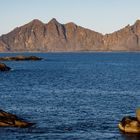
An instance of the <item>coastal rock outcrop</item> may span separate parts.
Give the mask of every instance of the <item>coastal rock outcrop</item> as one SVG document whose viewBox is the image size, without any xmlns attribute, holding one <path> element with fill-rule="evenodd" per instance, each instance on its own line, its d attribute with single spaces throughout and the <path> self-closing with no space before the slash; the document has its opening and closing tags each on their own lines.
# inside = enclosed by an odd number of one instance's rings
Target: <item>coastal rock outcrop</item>
<svg viewBox="0 0 140 140">
<path fill-rule="evenodd" d="M 0 57 L 0 61 L 27 61 L 32 60 L 33 61 L 42 60 L 42 58 L 34 56 L 13 56 L 11 57 Z"/>
<path fill-rule="evenodd" d="M 123 132 L 126 133 L 134 133 L 138 134 L 136 133 L 140 134 L 140 108 L 138 108 L 136 112 L 136 117 L 127 116 L 122 119 L 118 125 L 119 129 Z"/>
<path fill-rule="evenodd" d="M 1 63 L 0 64 L 0 71 L 9 71 L 11 68 L 6 65 L 7 64 Z"/>
<path fill-rule="evenodd" d="M 20 27 L 15 28 L 15 29 L 7 34 L 0 36 L 0 52 L 20 52 L 24 51 L 37 52 L 62 52 L 89 51 L 140 51 L 140 20 L 137 20 L 134 25 L 131 26 L 129 25 L 120 30 L 113 33 L 104 35 L 100 33 L 82 27 L 77 25 L 76 24 L 71 22 L 66 24 L 62 24 L 57 21 L 57 20 L 53 18 L 53 19 L 46 24 L 45 24 L 39 20 L 36 19 Z"/>
<path fill-rule="evenodd" d="M 0 127 L 9 127 L 7 126 L 14 127 L 29 127 L 33 125 L 33 123 L 27 122 L 22 119 L 21 119 L 15 115 L 12 114 L 4 111 L 2 110 L 0 110 Z"/>
</svg>

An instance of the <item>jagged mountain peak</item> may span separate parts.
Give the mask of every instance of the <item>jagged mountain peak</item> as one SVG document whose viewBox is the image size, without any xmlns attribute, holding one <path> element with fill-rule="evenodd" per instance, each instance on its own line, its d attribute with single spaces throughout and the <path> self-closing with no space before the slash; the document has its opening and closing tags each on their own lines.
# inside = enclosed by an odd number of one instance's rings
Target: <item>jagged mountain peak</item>
<svg viewBox="0 0 140 140">
<path fill-rule="evenodd" d="M 137 20 L 133 26 L 132 24 L 132 30 L 138 35 L 140 35 L 140 20 Z"/>
<path fill-rule="evenodd" d="M 33 20 L 27 24 L 25 25 L 33 25 L 31 26 L 35 25 L 37 26 L 40 25 L 44 25 L 44 24 L 41 20 L 35 19 Z"/>
<path fill-rule="evenodd" d="M 135 24 L 133 25 L 140 25 L 140 20 L 136 20 Z"/>
<path fill-rule="evenodd" d="M 38 19 L 34 19 L 30 22 L 35 23 L 42 23 L 42 21 Z"/>
<path fill-rule="evenodd" d="M 47 23 L 50 24 L 61 24 L 55 19 L 57 18 L 53 18 Z"/>
<path fill-rule="evenodd" d="M 77 27 L 77 25 L 73 22 L 69 22 L 64 25 L 72 27 Z"/>
</svg>

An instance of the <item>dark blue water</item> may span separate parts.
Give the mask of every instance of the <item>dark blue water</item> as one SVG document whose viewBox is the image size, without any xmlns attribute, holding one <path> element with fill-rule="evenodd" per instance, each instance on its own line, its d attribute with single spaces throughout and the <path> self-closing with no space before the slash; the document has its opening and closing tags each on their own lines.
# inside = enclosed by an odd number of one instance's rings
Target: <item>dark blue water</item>
<svg viewBox="0 0 140 140">
<path fill-rule="evenodd" d="M 140 139 L 135 136 L 124 136 L 118 129 L 117 125 L 124 115 L 135 115 L 135 109 L 140 106 L 140 53 L 49 53 L 45 54 L 37 53 L 34 54 L 26 53 L 26 55 L 34 55 L 45 58 L 45 60 L 39 61 L 9 62 L 4 62 L 14 69 L 9 72 L 0 72 L 0 105 L 2 109 L 18 115 L 18 116 L 37 124 L 30 128 L 23 129 L 17 128 L 0 128 L 0 138 L 5 140 L 14 139 L 20 140 L 25 139 L 42 140 L 46 139 L 53 140 L 107 140 Z M 17 54 L 0 54 L 0 56 L 15 55 Z"/>
</svg>

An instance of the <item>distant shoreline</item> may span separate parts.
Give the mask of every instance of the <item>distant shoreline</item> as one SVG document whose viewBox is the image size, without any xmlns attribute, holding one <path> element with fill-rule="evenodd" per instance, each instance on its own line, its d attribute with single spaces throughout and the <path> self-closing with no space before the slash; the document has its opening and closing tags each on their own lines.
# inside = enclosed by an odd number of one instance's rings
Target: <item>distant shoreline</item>
<svg viewBox="0 0 140 140">
<path fill-rule="evenodd" d="M 56 51 L 52 52 L 40 52 L 34 51 L 36 52 L 30 51 L 32 52 L 28 52 L 24 51 L 26 52 L 0 52 L 0 54 L 4 54 L 2 53 L 9 54 L 19 54 L 28 53 L 26 54 L 31 53 L 45 53 L 43 54 L 47 53 L 45 54 L 50 53 L 54 54 L 53 53 L 55 54 L 56 53 L 66 53 L 64 54 L 69 53 L 140 53 L 140 51 L 58 51 L 54 52 Z"/>
</svg>

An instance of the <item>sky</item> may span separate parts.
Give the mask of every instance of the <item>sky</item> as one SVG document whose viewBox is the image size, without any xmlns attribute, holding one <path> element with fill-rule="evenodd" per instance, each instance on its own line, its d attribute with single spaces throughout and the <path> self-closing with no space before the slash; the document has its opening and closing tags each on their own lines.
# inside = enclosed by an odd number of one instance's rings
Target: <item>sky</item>
<svg viewBox="0 0 140 140">
<path fill-rule="evenodd" d="M 60 23 L 64 24 L 69 22 L 73 22 L 79 25 L 104 34 L 113 32 L 120 29 L 129 24 L 131 25 L 134 24 L 137 19 L 140 19 L 140 0 L 0 0 L 0 35 L 5 34 L 17 27 L 18 27 L 27 23 L 34 19 L 38 19 L 45 23 L 49 22 L 52 18 L 56 18 Z"/>
</svg>

